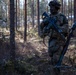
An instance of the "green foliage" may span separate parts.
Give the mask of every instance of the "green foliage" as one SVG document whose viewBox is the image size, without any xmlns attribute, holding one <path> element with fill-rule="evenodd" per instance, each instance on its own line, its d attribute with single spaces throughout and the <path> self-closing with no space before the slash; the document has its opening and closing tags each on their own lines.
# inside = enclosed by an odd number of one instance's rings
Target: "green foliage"
<svg viewBox="0 0 76 75">
<path fill-rule="evenodd" d="M 15 69 L 19 72 L 21 73 L 19 74 L 31 74 L 29 75 L 33 74 L 36 74 L 37 70 L 38 69 L 34 66 L 30 64 L 25 62 L 26 61 L 18 61 L 16 66 Z"/>
<path fill-rule="evenodd" d="M 14 73 L 14 71 L 16 71 L 20 74 L 22 75 L 23 74 L 27 75 L 28 74 L 29 75 L 34 74 L 32 75 L 36 75 L 37 71 L 37 68 L 30 64 L 25 62 L 26 61 L 20 61 L 22 60 L 18 61 L 15 61 L 15 65 L 12 61 L 8 61 L 4 63 L 1 63 L 0 66 L 0 74 L 4 75 L 4 74 L 12 72 L 10 73 Z"/>
<path fill-rule="evenodd" d="M 4 62 L 0 63 L 0 74 L 3 75 L 8 74 L 6 73 L 12 72 L 10 73 L 14 72 L 14 64 L 10 61 L 6 61 L 8 62 Z"/>
<path fill-rule="evenodd" d="M 7 75 L 5 74 L 9 75 L 10 72 L 11 74 L 15 72 L 16 72 L 20 75 L 39 75 L 39 70 L 40 72 L 39 68 L 43 69 L 41 70 L 45 69 L 42 67 L 46 62 L 47 64 L 47 60 L 45 59 L 41 59 L 39 60 L 34 57 L 27 57 L 27 59 L 25 60 L 21 60 L 19 59 L 14 62 L 16 63 L 13 63 L 13 62 L 9 60 L 4 62 L 0 64 L 0 74 L 3 75 Z M 39 65 L 38 66 L 38 64 L 39 64 Z M 47 69 L 47 68 L 46 67 L 46 69 Z"/>
</svg>

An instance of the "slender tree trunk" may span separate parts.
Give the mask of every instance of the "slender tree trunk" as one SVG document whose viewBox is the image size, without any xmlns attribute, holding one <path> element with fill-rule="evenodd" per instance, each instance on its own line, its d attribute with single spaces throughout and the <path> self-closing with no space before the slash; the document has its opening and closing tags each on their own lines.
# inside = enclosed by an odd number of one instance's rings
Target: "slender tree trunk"
<svg viewBox="0 0 76 75">
<path fill-rule="evenodd" d="M 63 0 L 61 0 L 61 11 L 63 14 Z"/>
<path fill-rule="evenodd" d="M 63 13 L 66 14 L 65 11 L 66 6 L 66 2 L 64 0 L 63 7 Z"/>
<path fill-rule="evenodd" d="M 33 28 L 34 26 L 34 0 L 31 0 L 31 12 L 32 22 Z"/>
<path fill-rule="evenodd" d="M 71 26 L 72 24 L 72 0 L 71 1 Z"/>
<path fill-rule="evenodd" d="M 8 7 L 6 3 L 6 29 L 8 30 L 7 18 L 8 18 L 7 14 L 8 12 L 7 11 Z"/>
<path fill-rule="evenodd" d="M 10 11 L 10 4 L 9 0 L 6 1 L 8 1 L 7 4 L 7 20 L 8 28 L 9 30 L 10 21 L 9 16 L 10 18 L 10 13 L 9 15 Z"/>
<path fill-rule="evenodd" d="M 24 28 L 24 42 L 28 41 L 27 40 L 27 0 L 25 0 L 25 5 L 24 3 L 25 9 L 25 17 Z"/>
<path fill-rule="evenodd" d="M 18 6 L 17 9 L 18 7 L 17 12 L 17 16 L 18 26 L 20 26 L 20 0 L 16 1 L 18 2 Z M 17 30 L 18 30 L 18 29 L 17 28 Z"/>
<path fill-rule="evenodd" d="M 16 1 L 16 11 L 15 15 L 16 21 L 15 20 L 16 24 L 15 22 L 16 31 L 17 29 L 17 0 Z"/>
<path fill-rule="evenodd" d="M 15 14 L 14 9 L 14 0 L 10 0 L 10 51 L 11 61 L 14 62 L 15 60 L 15 29 L 14 18 Z"/>
<path fill-rule="evenodd" d="M 74 0 L 74 23 L 76 20 L 76 0 Z"/>
<path fill-rule="evenodd" d="M 39 8 L 39 0 L 37 0 L 37 18 L 38 30 L 38 34 L 40 34 L 40 19 Z"/>
<path fill-rule="evenodd" d="M 68 1 L 68 21 L 69 19 L 69 0 Z"/>
</svg>

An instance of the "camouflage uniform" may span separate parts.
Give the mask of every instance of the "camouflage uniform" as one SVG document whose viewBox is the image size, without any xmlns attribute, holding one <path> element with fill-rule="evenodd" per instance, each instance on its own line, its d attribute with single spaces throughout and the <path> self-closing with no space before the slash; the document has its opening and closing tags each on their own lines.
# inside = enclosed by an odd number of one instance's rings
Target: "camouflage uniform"
<svg viewBox="0 0 76 75">
<path fill-rule="evenodd" d="M 48 20 L 47 22 L 48 18 L 45 18 L 41 24 L 40 27 L 41 25 L 41 34 L 40 35 L 43 39 L 45 36 L 49 36 L 50 38 L 48 44 L 48 50 L 49 56 L 53 59 L 51 60 L 53 65 L 56 65 L 57 61 L 58 62 L 61 52 L 63 49 L 63 47 L 65 43 L 65 41 L 63 41 L 59 34 L 53 29 L 53 28 L 49 30 L 45 30 L 44 32 L 44 30 L 48 24 Z M 66 15 L 65 17 L 62 13 L 58 13 L 54 15 L 51 14 L 50 17 L 53 18 L 55 17 L 57 21 L 56 20 L 56 25 L 62 30 L 62 34 L 66 37 L 65 38 L 68 36 L 69 30 L 68 21 L 66 17 Z M 51 5 L 56 7 L 57 10 L 60 9 L 60 4 L 59 3 L 55 1 L 51 1 L 49 4 L 50 7 Z M 43 33 L 46 32 L 46 34 Z"/>
<path fill-rule="evenodd" d="M 50 57 L 52 57 L 52 61 L 53 65 L 55 65 L 59 59 L 61 52 L 63 49 L 63 47 L 65 43 L 65 41 L 63 41 L 61 37 L 60 38 L 60 34 L 59 36 L 58 34 L 54 29 L 50 29 L 50 33 L 51 31 L 50 35 L 51 33 L 48 45 L 48 52 Z M 57 21 L 56 20 L 56 25 L 62 30 L 62 34 L 65 36 L 65 40 L 68 35 L 69 30 L 68 25 L 68 21 L 64 15 L 60 13 L 58 13 L 58 14 L 54 16 L 50 15 L 51 19 L 52 17 L 56 17 Z"/>
</svg>

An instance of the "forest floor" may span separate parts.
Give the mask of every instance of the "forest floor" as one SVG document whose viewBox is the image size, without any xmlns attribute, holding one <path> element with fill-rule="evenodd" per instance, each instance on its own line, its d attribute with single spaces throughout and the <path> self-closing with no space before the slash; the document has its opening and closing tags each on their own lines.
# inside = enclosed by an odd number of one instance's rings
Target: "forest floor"
<svg viewBox="0 0 76 75">
<path fill-rule="evenodd" d="M 10 58 L 10 48 L 9 43 L 5 42 L 4 43 L 1 39 L 0 44 L 0 66 L 1 64 L 0 69 L 0 75 L 54 75 L 53 69 L 53 65 L 52 67 L 50 60 L 51 62 L 51 59 L 48 55 L 47 48 L 48 47 L 44 45 L 42 41 L 43 40 L 39 38 L 34 36 L 34 37 L 29 36 L 26 43 L 21 42 L 24 41 L 18 38 L 16 40 L 16 53 L 15 51 L 16 55 L 16 58 L 15 58 L 17 62 L 17 64 L 16 64 L 14 69 L 13 69 L 10 67 L 11 63 L 9 60 Z M 62 64 L 70 66 L 68 67 L 70 68 L 64 67 L 66 68 L 61 68 L 61 74 L 59 75 L 76 75 L 76 42 L 75 38 L 73 39 L 71 39 L 68 49 L 67 53 L 66 53 L 64 58 Z M 14 71 L 11 71 L 12 70 Z"/>
</svg>

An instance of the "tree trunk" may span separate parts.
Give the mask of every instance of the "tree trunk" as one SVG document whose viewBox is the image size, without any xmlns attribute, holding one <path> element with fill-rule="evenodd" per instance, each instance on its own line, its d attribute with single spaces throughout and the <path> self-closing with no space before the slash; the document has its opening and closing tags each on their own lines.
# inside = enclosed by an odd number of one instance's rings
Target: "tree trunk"
<svg viewBox="0 0 76 75">
<path fill-rule="evenodd" d="M 28 41 L 27 40 L 27 0 L 25 0 L 25 5 L 24 3 L 25 9 L 25 17 L 24 28 L 24 42 Z"/>
<path fill-rule="evenodd" d="M 74 0 L 74 23 L 76 20 L 76 0 Z"/>
<path fill-rule="evenodd" d="M 33 28 L 34 26 L 34 0 L 31 0 L 31 12 L 32 22 Z"/>
<path fill-rule="evenodd" d="M 39 0 L 37 0 L 37 18 L 38 30 L 38 34 L 40 34 L 40 22 L 39 19 L 40 21 L 39 9 Z"/>
<path fill-rule="evenodd" d="M 18 26 L 20 26 L 20 0 L 17 0 L 18 4 L 17 9 L 18 7 L 17 12 L 17 20 L 18 24 L 17 22 Z M 18 29 L 17 28 L 17 30 L 18 30 Z"/>
<path fill-rule="evenodd" d="M 10 0 L 10 51 L 11 61 L 14 62 L 15 60 L 15 29 L 14 18 L 15 14 L 14 9 L 14 0 Z"/>
<path fill-rule="evenodd" d="M 10 19 L 10 13 L 9 15 L 10 11 L 10 4 L 9 0 L 7 0 L 7 19 L 8 31 L 9 29 L 10 21 L 9 17 Z"/>
<path fill-rule="evenodd" d="M 63 14 L 63 0 L 61 0 L 61 11 Z"/>
<path fill-rule="evenodd" d="M 15 22 L 16 32 L 17 30 L 17 0 L 15 1 L 16 3 L 16 11 L 15 15 L 16 21 Z"/>
</svg>

